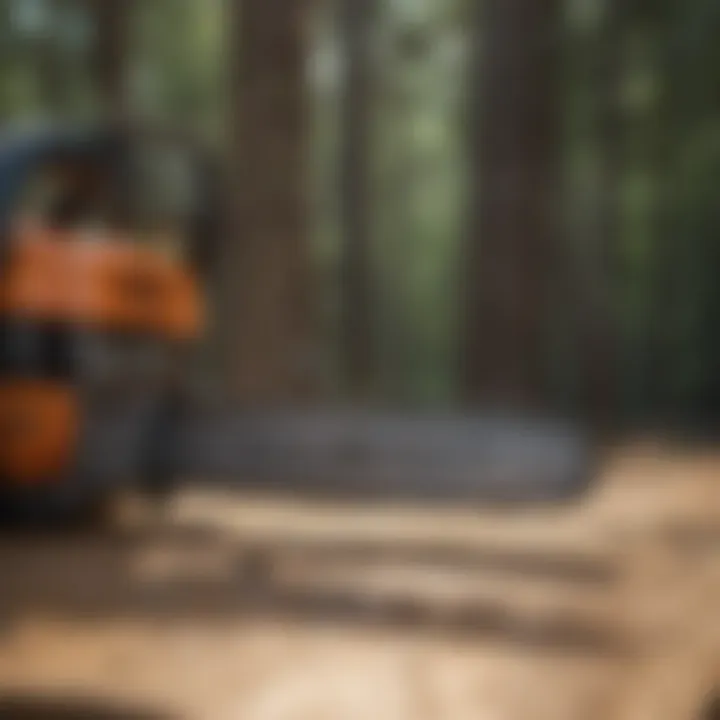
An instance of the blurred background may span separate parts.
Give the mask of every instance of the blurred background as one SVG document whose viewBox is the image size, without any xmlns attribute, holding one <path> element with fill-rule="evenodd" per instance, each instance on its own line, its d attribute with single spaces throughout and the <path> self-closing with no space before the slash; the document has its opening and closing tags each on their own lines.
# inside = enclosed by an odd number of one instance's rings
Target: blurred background
<svg viewBox="0 0 720 720">
<path fill-rule="evenodd" d="M 5 124 L 92 120 L 102 112 L 151 118 L 193 129 L 215 147 L 229 179 L 227 230 L 218 264 L 219 316 L 206 361 L 245 399 L 263 402 L 302 396 L 438 408 L 492 400 L 520 402 L 632 423 L 663 419 L 711 423 L 720 413 L 720 343 L 715 339 L 720 300 L 716 282 L 718 213 L 715 194 L 720 152 L 720 107 L 716 55 L 720 8 L 710 0 L 665 1 L 627 0 L 362 0 L 174 0 L 89 2 L 81 0 L 3 0 L 0 4 L 0 116 Z"/>
<path fill-rule="evenodd" d="M 222 225 L 210 286 L 215 312 L 197 367 L 202 383 L 249 406 L 305 403 L 393 407 L 442 413 L 499 405 L 570 415 L 618 434 L 669 425 L 712 430 L 720 418 L 720 203 L 720 3 L 711 0 L 0 0 L 0 125 L 11 128 L 137 117 L 191 130 L 214 150 L 224 179 Z M 183 490 L 159 515 L 122 507 L 118 524 L 65 534 L 23 533 L 0 537 L 0 718 L 15 720 L 202 718 L 209 720 L 625 720 L 708 720 L 717 719 L 720 467 L 716 451 L 618 443 L 585 501 L 530 509 L 350 502 L 257 496 L 233 487 Z"/>
</svg>

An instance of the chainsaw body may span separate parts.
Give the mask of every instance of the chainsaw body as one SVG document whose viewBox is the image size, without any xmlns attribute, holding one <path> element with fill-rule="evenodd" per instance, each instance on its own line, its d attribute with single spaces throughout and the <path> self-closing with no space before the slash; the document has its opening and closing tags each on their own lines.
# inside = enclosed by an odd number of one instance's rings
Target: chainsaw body
<svg viewBox="0 0 720 720">
<path fill-rule="evenodd" d="M 187 403 L 187 356 L 202 333 L 204 314 L 201 283 L 212 259 L 219 218 L 217 175 L 204 153 L 181 139 L 179 156 L 152 153 L 155 146 L 176 148 L 175 139 L 154 133 L 106 130 L 80 133 L 45 133 L 0 145 L 0 511 L 50 518 L 100 503 L 128 485 L 157 493 L 173 488 L 177 479 L 192 478 L 255 491 L 433 501 L 534 503 L 559 501 L 582 493 L 593 479 L 595 452 L 586 434 L 572 423 L 508 413 L 424 418 L 399 413 L 328 410 L 205 408 Z"/>
<path fill-rule="evenodd" d="M 136 233 L 130 193 L 143 185 L 133 174 L 134 137 L 105 131 L 80 137 L 69 134 L 42 135 L 13 142 L 0 151 L 0 229 L 2 240 L 0 263 L 0 503 L 6 506 L 80 505 L 98 500 L 128 481 L 151 487 L 163 472 L 154 457 L 174 396 L 181 390 L 184 357 L 201 334 L 204 314 L 199 281 L 191 260 L 180 251 L 179 228 L 169 233 L 148 222 Z M 197 214 L 183 218 L 191 228 Z"/>
</svg>

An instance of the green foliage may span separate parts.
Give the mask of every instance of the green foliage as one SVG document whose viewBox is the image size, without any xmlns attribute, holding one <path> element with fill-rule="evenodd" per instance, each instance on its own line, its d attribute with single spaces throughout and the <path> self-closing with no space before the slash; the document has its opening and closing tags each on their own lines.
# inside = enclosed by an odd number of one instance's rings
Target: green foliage
<svg viewBox="0 0 720 720">
<path fill-rule="evenodd" d="M 223 0 L 152 0 L 136 4 L 132 73 L 135 106 L 139 114 L 157 118 L 186 127 L 194 128 L 212 138 L 219 140 L 223 135 L 225 86 Z"/>
<path fill-rule="evenodd" d="M 655 402 L 640 390 L 648 370 L 663 355 L 660 395 L 676 409 L 720 414 L 720 259 L 718 193 L 720 181 L 720 6 L 716 0 L 627 0 L 616 48 L 622 63 L 622 126 L 617 138 L 622 163 L 616 185 L 620 223 L 616 233 L 614 275 L 608 279 L 618 311 L 624 406 L 635 413 Z M 471 0 L 385 0 L 380 7 L 374 47 L 376 68 L 373 139 L 373 232 L 380 341 L 380 385 L 387 397 L 399 402 L 443 404 L 453 400 L 460 306 L 458 283 L 466 200 L 467 78 Z M 131 59 L 133 105 L 140 113 L 195 127 L 222 147 L 226 126 L 227 75 L 224 0 L 153 0 L 135 3 Z M 84 118 L 97 106 L 90 73 L 92 32 L 83 0 L 0 0 L 0 114 L 6 122 L 42 117 Z M 598 113 L 602 112 L 595 68 L 603 47 L 598 38 L 611 0 L 567 0 L 565 20 L 566 55 L 563 76 L 565 111 L 565 214 L 571 250 L 582 255 L 597 230 L 603 148 L 597 133 Z M 308 71 L 311 112 L 309 147 L 309 191 L 328 351 L 328 373 L 332 374 L 337 318 L 337 267 L 339 238 L 337 192 L 339 82 L 342 76 L 332 0 L 315 4 L 310 20 Z M 660 345 L 647 343 L 651 325 L 662 325 Z"/>
</svg>

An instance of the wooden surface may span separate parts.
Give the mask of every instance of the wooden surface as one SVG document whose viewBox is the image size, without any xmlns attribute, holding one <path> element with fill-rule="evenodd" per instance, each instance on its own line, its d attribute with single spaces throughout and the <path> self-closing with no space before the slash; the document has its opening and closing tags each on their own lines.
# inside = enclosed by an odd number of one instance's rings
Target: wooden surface
<svg viewBox="0 0 720 720">
<path fill-rule="evenodd" d="M 712 455 L 664 455 L 651 448 L 638 448 L 609 461 L 596 492 L 582 504 L 522 512 L 307 503 L 303 504 L 197 491 L 183 495 L 163 518 L 150 518 L 130 506 L 116 529 L 62 536 L 7 536 L 0 538 L 0 718 L 175 718 L 231 720 L 693 720 L 720 685 L 720 460 Z"/>
</svg>

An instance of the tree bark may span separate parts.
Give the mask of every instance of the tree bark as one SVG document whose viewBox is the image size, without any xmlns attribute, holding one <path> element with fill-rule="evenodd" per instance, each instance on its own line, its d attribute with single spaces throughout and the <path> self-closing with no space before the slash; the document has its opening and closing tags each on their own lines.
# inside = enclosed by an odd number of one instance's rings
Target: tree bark
<svg viewBox="0 0 720 720">
<path fill-rule="evenodd" d="M 95 22 L 95 40 L 93 66 L 97 91 L 102 112 L 110 118 L 115 119 L 125 117 L 129 110 L 129 83 L 127 61 L 129 56 L 130 24 L 133 0 L 89 0 L 89 7 Z"/>
<path fill-rule="evenodd" d="M 373 83 L 372 50 L 371 45 L 377 0 L 340 0 L 340 35 L 343 43 L 344 77 L 341 111 L 340 199 L 342 244 L 340 288 L 341 320 L 340 334 L 343 368 L 346 385 L 353 396 L 361 399 L 369 394 L 374 379 L 376 358 L 375 331 L 373 324 L 372 256 L 371 241 L 371 146 Z"/>
<path fill-rule="evenodd" d="M 598 156 L 597 198 L 595 205 L 595 230 L 591 235 L 586 260 L 586 272 L 581 274 L 582 284 L 577 296 L 583 299 L 582 348 L 582 364 L 585 389 L 583 406 L 587 417 L 603 426 L 610 424 L 618 409 L 619 395 L 619 338 L 613 294 L 613 283 L 618 269 L 617 262 L 622 233 L 620 205 L 625 135 L 621 96 L 624 67 L 624 37 L 625 23 L 624 0 L 607 0 L 603 20 L 598 33 L 592 82 L 596 89 L 595 122 Z"/>
<path fill-rule="evenodd" d="M 652 242 L 649 259 L 647 351 L 645 360 L 646 410 L 653 424 L 663 424 L 676 418 L 678 401 L 675 390 L 674 365 L 678 362 L 677 334 L 678 330 L 677 311 L 688 300 L 682 296 L 680 278 L 683 273 L 687 251 L 679 239 L 682 235 L 679 226 L 679 212 L 675 174 L 678 149 L 685 131 L 688 97 L 686 86 L 690 87 L 684 53 L 684 46 L 676 41 L 675 20 L 679 20 L 668 7 L 660 5 L 660 10 L 652 17 L 655 69 L 660 88 L 656 101 L 653 149 L 650 168 L 654 182 L 652 229 Z"/>
<path fill-rule="evenodd" d="M 548 399 L 545 360 L 549 302 L 553 273 L 557 266 L 558 224 L 558 161 L 560 141 L 559 73 L 560 46 L 559 37 L 561 3 L 557 0 L 487 0 L 478 18 L 478 48 L 473 68 L 474 100 L 471 116 L 471 209 L 466 257 L 465 342 L 463 362 L 464 396 L 471 403 L 481 402 L 525 408 L 546 406 Z"/>
<path fill-rule="evenodd" d="M 280 404 L 305 398 L 313 391 L 313 331 L 310 292 L 312 288 L 305 191 L 306 181 L 305 148 L 306 144 L 305 43 L 304 31 L 305 3 L 300 0 L 234 0 L 229 3 L 231 33 L 230 154 L 231 198 L 229 212 L 229 229 L 222 272 L 224 328 L 229 379 L 237 399 L 251 405 Z"/>
<path fill-rule="evenodd" d="M 52 118 L 56 120 L 62 117 L 67 111 L 69 107 L 67 68 L 59 48 L 56 35 L 51 32 L 43 32 L 36 41 L 33 54 L 36 67 L 40 96 L 44 111 Z M 61 15 L 65 9 L 61 3 L 56 0 L 48 4 L 46 9 L 47 17 L 47 27 L 56 26 L 62 19 Z"/>
</svg>

